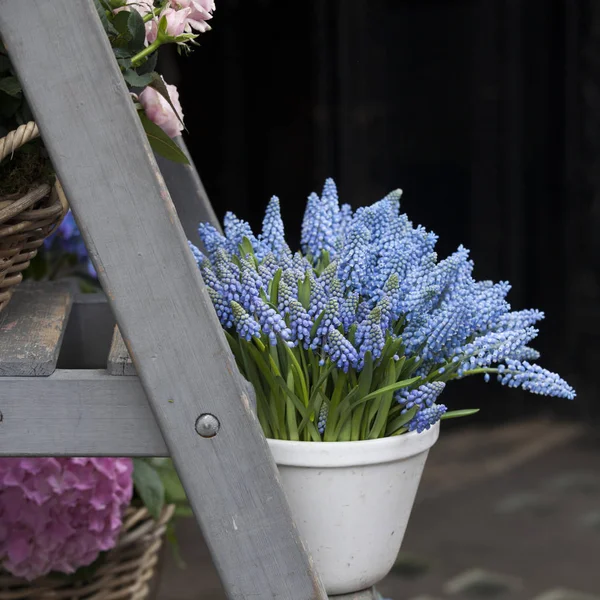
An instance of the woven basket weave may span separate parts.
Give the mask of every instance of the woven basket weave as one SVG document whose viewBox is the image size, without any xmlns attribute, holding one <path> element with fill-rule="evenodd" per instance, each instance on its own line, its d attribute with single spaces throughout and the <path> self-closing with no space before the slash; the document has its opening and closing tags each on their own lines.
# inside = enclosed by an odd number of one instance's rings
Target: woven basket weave
<svg viewBox="0 0 600 600">
<path fill-rule="evenodd" d="M 0 197 L 0 311 L 7 305 L 15 288 L 22 280 L 22 273 L 28 266 L 46 237 L 51 234 L 61 221 L 69 208 L 59 182 L 52 187 L 46 183 L 33 182 L 27 193 Z M 11 155 L 20 147 L 39 136 L 38 128 L 34 122 L 29 122 L 12 131 L 5 137 L 0 139 L 0 161 Z"/>
<path fill-rule="evenodd" d="M 105 555 L 105 559 L 95 571 L 88 581 L 74 583 L 52 577 L 41 578 L 29 583 L 0 571 L 0 600 L 147 600 L 150 589 L 150 583 L 157 563 L 167 524 L 173 515 L 175 507 L 169 504 L 163 510 L 158 521 L 153 520 L 145 508 L 135 509 L 130 507 L 125 514 L 121 535 L 116 547 Z"/>
</svg>

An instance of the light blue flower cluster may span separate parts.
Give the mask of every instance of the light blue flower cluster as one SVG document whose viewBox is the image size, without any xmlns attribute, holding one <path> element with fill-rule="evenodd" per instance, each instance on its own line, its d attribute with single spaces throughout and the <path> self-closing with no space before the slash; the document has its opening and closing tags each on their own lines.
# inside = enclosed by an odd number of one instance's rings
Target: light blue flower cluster
<svg viewBox="0 0 600 600">
<path fill-rule="evenodd" d="M 75 256 L 78 262 L 84 266 L 87 273 L 96 280 L 97 274 L 88 254 L 87 250 L 79 229 L 76 223 L 72 212 L 69 210 L 57 229 L 44 241 L 44 246 L 46 250 L 53 250 L 57 248 L 63 253 Z"/>
<path fill-rule="evenodd" d="M 501 384 L 549 395 L 574 399 L 575 391 L 557 375 L 529 363 L 540 355 L 527 345 L 539 332 L 533 325 L 545 316 L 538 310 L 511 311 L 506 296 L 511 286 L 505 282 L 475 281 L 469 251 L 462 247 L 441 261 L 435 251 L 436 235 L 412 224 L 406 215 L 400 213 L 400 191 L 395 191 L 374 204 L 354 211 L 347 205 L 340 206 L 334 181 L 327 179 L 321 196 L 310 194 L 301 231 L 301 252 L 293 253 L 286 242 L 278 198 L 273 197 L 267 208 L 261 233 L 256 237 L 249 225 L 228 212 L 225 221 L 225 236 L 206 223 L 198 229 L 206 254 L 191 246 L 222 325 L 245 340 L 257 339 L 272 347 L 282 344 L 316 353 L 321 365 L 332 364 L 344 373 L 362 371 L 367 355 L 375 362 L 382 360 L 388 346 L 398 342 L 395 360 L 417 358 L 416 374 L 422 378 L 411 387 L 395 394 L 404 411 L 417 407 L 419 412 L 407 426 L 409 430 L 423 431 L 440 418 L 447 408 L 435 403 L 447 381 L 469 375 L 496 373 Z"/>
</svg>

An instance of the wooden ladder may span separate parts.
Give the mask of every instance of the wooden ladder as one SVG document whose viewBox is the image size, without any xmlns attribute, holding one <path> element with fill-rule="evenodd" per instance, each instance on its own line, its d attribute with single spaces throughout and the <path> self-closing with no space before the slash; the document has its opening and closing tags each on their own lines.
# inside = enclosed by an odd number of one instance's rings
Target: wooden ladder
<svg viewBox="0 0 600 600">
<path fill-rule="evenodd" d="M 162 173 L 150 149 L 92 0 L 0 0 L 0 33 L 15 66 L 56 171 L 75 214 L 108 301 L 74 293 L 67 283 L 23 284 L 0 319 L 0 456 L 86 456 L 171 456 L 208 545 L 228 599 L 322 600 L 327 596 L 297 533 L 266 442 L 252 410 L 250 392 L 240 376 L 186 240 L 195 241 L 198 221 L 216 221 L 194 167 L 162 163 Z M 199 425 L 204 414 L 217 424 L 217 435 L 205 438 Z M 375 591 L 350 596 L 354 600 L 375 598 Z M 108 358 L 101 353 L 113 336 Z"/>
</svg>

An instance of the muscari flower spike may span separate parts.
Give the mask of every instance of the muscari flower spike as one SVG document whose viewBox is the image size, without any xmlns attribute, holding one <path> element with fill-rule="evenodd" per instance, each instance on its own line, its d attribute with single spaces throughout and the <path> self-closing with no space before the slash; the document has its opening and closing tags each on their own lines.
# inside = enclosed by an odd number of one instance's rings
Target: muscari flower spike
<svg viewBox="0 0 600 600">
<path fill-rule="evenodd" d="M 411 390 L 402 389 L 395 394 L 395 398 L 399 403 L 404 405 L 402 415 L 416 406 L 420 410 L 432 406 L 443 391 L 446 384 L 440 381 L 434 381 L 422 385 L 415 389 Z"/>
<path fill-rule="evenodd" d="M 447 407 L 442 404 L 433 404 L 433 405 L 417 412 L 417 413 L 407 425 L 409 432 L 417 431 L 417 433 L 421 433 L 426 430 L 430 429 L 434 424 L 438 422 L 447 411 Z"/>
</svg>

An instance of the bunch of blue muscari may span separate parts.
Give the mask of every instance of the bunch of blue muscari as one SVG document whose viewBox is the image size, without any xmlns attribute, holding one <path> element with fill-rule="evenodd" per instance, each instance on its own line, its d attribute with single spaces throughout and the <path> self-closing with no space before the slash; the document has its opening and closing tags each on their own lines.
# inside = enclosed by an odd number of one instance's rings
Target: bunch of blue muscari
<svg viewBox="0 0 600 600">
<path fill-rule="evenodd" d="M 511 311 L 506 296 L 510 288 L 507 282 L 476 281 L 472 275 L 473 263 L 464 247 L 440 261 L 435 251 L 436 235 L 412 224 L 400 210 L 400 190 L 393 191 L 377 203 L 354 211 L 346 204 L 340 206 L 335 183 L 328 178 L 320 197 L 314 193 L 309 196 L 301 232 L 301 252 L 293 252 L 286 243 L 278 198 L 273 197 L 267 208 L 261 233 L 256 237 L 248 224 L 229 213 L 225 216 L 223 236 L 209 224 L 200 224 L 199 232 L 206 253 L 190 245 L 240 369 L 256 390 L 258 415 L 267 437 L 320 441 L 371 439 L 413 431 L 423 432 L 442 418 L 472 414 L 473 410 L 451 411 L 437 401 L 448 381 L 481 373 L 487 381 L 494 373 L 502 384 L 539 394 L 574 399 L 575 391 L 557 375 L 532 363 L 540 355 L 528 345 L 538 332 L 534 325 L 545 315 L 537 310 Z"/>
</svg>

